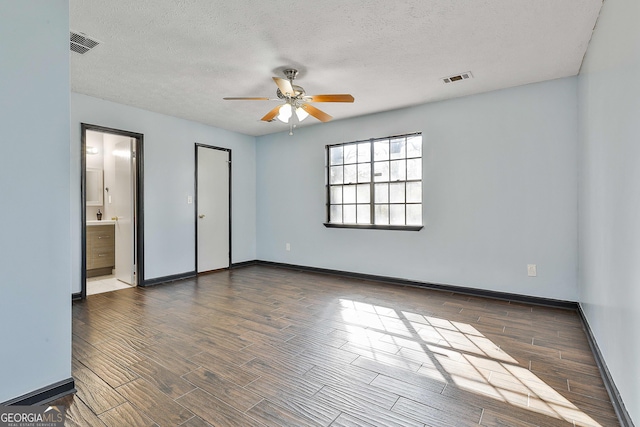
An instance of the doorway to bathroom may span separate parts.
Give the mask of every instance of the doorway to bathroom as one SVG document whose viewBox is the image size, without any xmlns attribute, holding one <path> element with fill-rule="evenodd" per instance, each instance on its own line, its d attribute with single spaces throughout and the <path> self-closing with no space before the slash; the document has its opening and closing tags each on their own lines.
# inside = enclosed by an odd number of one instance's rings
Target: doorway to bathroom
<svg viewBox="0 0 640 427">
<path fill-rule="evenodd" d="M 81 131 L 82 139 L 81 167 L 82 207 L 82 252 L 81 297 L 84 298 L 88 295 L 142 285 L 143 272 L 142 161 L 143 135 L 131 132 L 83 123 Z"/>
</svg>

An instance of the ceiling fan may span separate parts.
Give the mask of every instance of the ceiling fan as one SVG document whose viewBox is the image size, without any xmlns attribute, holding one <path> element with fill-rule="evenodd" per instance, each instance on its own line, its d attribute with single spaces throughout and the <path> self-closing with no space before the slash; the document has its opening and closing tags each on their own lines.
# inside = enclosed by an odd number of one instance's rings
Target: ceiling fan
<svg viewBox="0 0 640 427">
<path fill-rule="evenodd" d="M 333 117 L 308 103 L 315 102 L 354 102 L 354 97 L 349 94 L 337 94 L 307 95 L 304 89 L 300 86 L 292 84 L 298 74 L 298 70 L 294 69 L 286 69 L 283 71 L 286 78 L 272 77 L 278 88 L 276 92 L 277 98 L 257 97 L 225 97 L 224 100 L 282 100 L 285 104 L 278 105 L 261 118 L 262 121 L 270 122 L 277 119 L 290 125 L 290 130 L 289 134 L 293 136 L 293 129 L 297 123 L 301 122 L 310 115 L 323 122 L 330 121 Z"/>
</svg>

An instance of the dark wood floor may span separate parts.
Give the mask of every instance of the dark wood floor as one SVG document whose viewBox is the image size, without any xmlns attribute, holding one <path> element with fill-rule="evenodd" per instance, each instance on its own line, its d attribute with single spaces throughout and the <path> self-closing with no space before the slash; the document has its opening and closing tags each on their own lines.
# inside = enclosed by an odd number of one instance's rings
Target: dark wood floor
<svg viewBox="0 0 640 427">
<path fill-rule="evenodd" d="M 74 426 L 384 426 L 619 426 L 576 312 L 461 295 L 261 266 L 252 266 L 144 289 L 129 289 L 91 296 L 73 304 L 73 374 L 78 394 L 56 402 L 67 406 L 67 425 Z"/>
</svg>

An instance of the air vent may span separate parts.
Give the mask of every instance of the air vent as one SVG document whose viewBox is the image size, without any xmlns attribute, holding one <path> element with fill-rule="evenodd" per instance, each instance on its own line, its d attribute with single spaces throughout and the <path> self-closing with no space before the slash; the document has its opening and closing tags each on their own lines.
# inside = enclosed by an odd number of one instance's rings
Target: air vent
<svg viewBox="0 0 640 427">
<path fill-rule="evenodd" d="M 468 79 L 473 78 L 473 76 L 471 72 L 467 72 L 459 74 L 447 77 L 446 77 L 442 79 L 444 83 L 450 83 Z"/>
<path fill-rule="evenodd" d="M 70 31 L 70 50 L 80 54 L 84 54 L 100 44 L 100 42 L 96 40 L 89 37 L 82 33 Z"/>
</svg>

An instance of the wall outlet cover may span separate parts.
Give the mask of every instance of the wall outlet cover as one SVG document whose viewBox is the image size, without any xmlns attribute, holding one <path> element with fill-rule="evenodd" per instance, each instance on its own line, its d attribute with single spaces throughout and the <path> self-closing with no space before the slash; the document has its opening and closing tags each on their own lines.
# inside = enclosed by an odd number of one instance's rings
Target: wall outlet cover
<svg viewBox="0 0 640 427">
<path fill-rule="evenodd" d="M 537 268 L 536 264 L 528 264 L 527 266 L 528 276 L 531 277 L 536 277 L 537 275 Z"/>
</svg>

